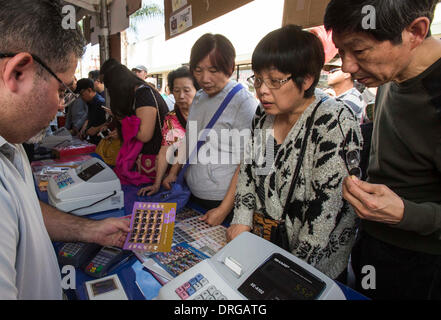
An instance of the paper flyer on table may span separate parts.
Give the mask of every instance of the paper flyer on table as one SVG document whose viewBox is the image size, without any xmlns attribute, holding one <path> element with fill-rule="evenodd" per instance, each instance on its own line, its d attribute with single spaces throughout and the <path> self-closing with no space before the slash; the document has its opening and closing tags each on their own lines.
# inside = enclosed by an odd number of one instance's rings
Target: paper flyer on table
<svg viewBox="0 0 441 320">
<path fill-rule="evenodd" d="M 161 276 L 169 281 L 173 279 L 173 277 L 158 264 L 152 259 L 150 258 L 143 262 L 143 265 L 148 269 Z"/>
</svg>

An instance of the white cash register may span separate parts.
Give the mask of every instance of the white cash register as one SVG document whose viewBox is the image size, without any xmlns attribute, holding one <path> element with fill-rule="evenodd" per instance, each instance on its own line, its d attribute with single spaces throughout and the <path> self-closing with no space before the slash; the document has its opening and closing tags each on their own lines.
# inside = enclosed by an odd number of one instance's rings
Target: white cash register
<svg viewBox="0 0 441 320">
<path fill-rule="evenodd" d="M 77 215 L 85 215 L 98 212 L 116 209 L 120 209 L 124 207 L 124 196 L 119 179 L 111 168 L 107 166 L 104 162 L 96 158 L 92 158 L 75 169 L 70 169 L 65 172 L 50 178 L 48 188 L 48 198 L 51 205 L 63 211 Z"/>
<path fill-rule="evenodd" d="M 346 300 L 344 293 L 334 281 L 319 271 L 293 255 L 268 241 L 248 232 L 244 232 L 229 243 L 214 256 L 199 263 L 169 282 L 161 288 L 156 299 L 165 300 L 259 300 Z"/>
</svg>

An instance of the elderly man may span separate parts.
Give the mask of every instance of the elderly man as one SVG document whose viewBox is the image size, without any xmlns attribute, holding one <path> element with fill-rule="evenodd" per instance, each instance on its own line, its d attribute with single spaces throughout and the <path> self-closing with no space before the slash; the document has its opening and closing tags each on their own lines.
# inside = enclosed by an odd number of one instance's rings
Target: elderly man
<svg viewBox="0 0 441 320">
<path fill-rule="evenodd" d="M 354 2 L 350 0 L 331 0 L 326 10 L 325 27 L 333 32 L 333 38 L 343 62 L 342 68 L 344 72 L 351 73 L 355 79 L 369 87 L 380 86 L 376 99 L 374 126 L 367 183 L 350 176 L 344 181 L 343 194 L 363 220 L 359 242 L 353 252 L 354 270 L 359 277 L 357 288 L 370 297 L 380 299 L 441 299 L 441 74 L 441 41 L 430 36 L 430 27 L 438 0 L 402 0 L 398 1 L 368 0 Z"/>
<path fill-rule="evenodd" d="M 63 102 L 74 75 L 78 60 L 83 52 L 83 40 L 78 30 L 66 30 L 62 28 L 62 8 L 58 0 L 0 0 L 0 108 L 3 112 L 0 121 L 0 299 L 62 299 L 61 278 L 56 256 L 51 241 L 75 241 L 94 242 L 104 245 L 122 245 L 125 235 L 129 232 L 128 223 L 119 219 L 110 219 L 102 221 L 95 221 L 74 216 L 61 212 L 46 204 L 39 202 L 35 191 L 31 169 L 21 144 L 33 137 L 46 128 Z"/>
</svg>

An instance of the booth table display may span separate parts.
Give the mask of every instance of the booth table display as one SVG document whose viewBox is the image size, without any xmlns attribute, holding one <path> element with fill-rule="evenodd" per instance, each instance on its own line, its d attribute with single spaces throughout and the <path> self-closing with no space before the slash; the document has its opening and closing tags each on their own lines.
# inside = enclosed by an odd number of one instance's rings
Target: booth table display
<svg viewBox="0 0 441 320">
<path fill-rule="evenodd" d="M 145 268 L 134 254 L 130 259 L 116 266 L 109 274 L 118 276 L 120 281 L 129 300 L 151 300 L 157 296 L 162 286 L 158 280 Z M 112 217 L 121 218 L 126 217 L 132 213 L 134 202 L 144 202 L 144 198 L 137 195 L 138 187 L 134 186 L 122 186 L 124 194 L 124 209 L 107 211 L 88 215 L 87 218 L 99 220 Z M 85 283 L 96 279 L 88 275 L 77 267 L 76 272 L 76 285 L 74 290 L 67 290 L 66 293 L 70 299 L 76 299 L 85 300 L 89 299 Z M 349 288 L 337 283 L 340 287 L 347 298 L 358 300 L 365 298 Z M 47 192 L 41 191 L 37 185 L 37 181 L 35 181 L 37 194 L 40 200 L 47 203 L 48 201 L 48 196 Z M 64 244 L 62 243 L 54 243 L 54 248 L 57 254 Z M 197 211 L 201 212 L 205 211 L 189 202 L 188 207 L 195 209 Z"/>
</svg>

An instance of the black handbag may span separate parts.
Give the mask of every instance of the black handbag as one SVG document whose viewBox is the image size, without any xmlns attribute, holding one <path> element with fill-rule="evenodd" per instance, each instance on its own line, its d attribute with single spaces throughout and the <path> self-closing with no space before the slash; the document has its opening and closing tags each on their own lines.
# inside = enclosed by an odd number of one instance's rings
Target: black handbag
<svg viewBox="0 0 441 320">
<path fill-rule="evenodd" d="M 289 241 L 286 226 L 286 218 L 290 208 L 290 200 L 292 197 L 300 172 L 306 150 L 307 142 L 314 120 L 317 109 L 327 98 L 323 98 L 317 105 L 308 119 L 306 125 L 306 130 L 296 167 L 288 194 L 283 213 L 281 219 L 276 220 L 268 216 L 264 216 L 263 214 L 255 212 L 253 216 L 253 233 L 267 240 L 288 251 L 290 251 L 289 245 Z"/>
</svg>

